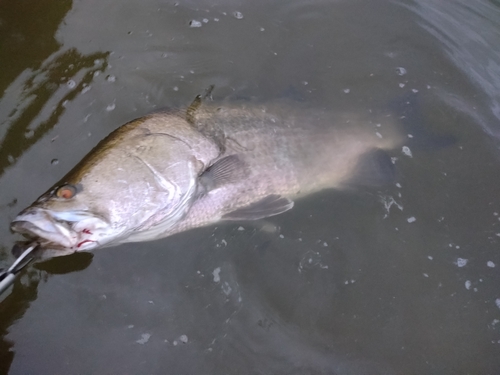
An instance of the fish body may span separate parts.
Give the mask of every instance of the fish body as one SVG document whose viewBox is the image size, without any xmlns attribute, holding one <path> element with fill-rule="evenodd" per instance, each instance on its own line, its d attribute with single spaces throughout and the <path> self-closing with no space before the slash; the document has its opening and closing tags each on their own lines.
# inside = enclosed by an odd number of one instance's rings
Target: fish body
<svg viewBox="0 0 500 375">
<path fill-rule="evenodd" d="M 40 242 L 47 256 L 56 256 L 129 242 L 154 240 L 193 228 L 209 225 L 222 220 L 253 220 L 278 214 L 292 208 L 294 199 L 328 188 L 345 189 L 360 173 L 366 173 L 366 160 L 379 150 L 390 150 L 402 144 L 402 138 L 389 115 L 381 123 L 352 114 L 339 115 L 328 111 L 306 109 L 284 102 L 277 102 L 266 105 L 205 103 L 198 100 L 185 111 L 158 112 L 129 122 L 109 135 L 57 184 L 16 217 L 11 226 L 12 230 Z M 367 174 L 377 175 L 380 171 L 374 163 L 374 169 Z"/>
</svg>

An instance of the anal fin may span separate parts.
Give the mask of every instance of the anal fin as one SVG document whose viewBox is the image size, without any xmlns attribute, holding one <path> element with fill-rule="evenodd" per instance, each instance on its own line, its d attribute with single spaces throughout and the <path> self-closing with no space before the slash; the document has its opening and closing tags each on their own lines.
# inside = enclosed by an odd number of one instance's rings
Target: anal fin
<svg viewBox="0 0 500 375">
<path fill-rule="evenodd" d="M 222 220 L 255 220 L 280 214 L 292 208 L 294 204 L 294 202 L 287 198 L 277 195 L 270 195 L 245 207 L 240 208 L 223 216 Z"/>
</svg>

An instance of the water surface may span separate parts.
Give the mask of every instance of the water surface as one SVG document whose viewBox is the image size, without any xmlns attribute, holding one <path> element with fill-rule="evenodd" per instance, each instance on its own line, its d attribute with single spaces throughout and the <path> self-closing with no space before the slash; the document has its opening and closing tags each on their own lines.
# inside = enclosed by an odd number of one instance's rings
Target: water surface
<svg viewBox="0 0 500 375">
<path fill-rule="evenodd" d="M 0 372 L 14 374 L 94 373 L 157 374 L 492 374 L 500 373 L 500 162 L 499 158 L 500 126 L 500 7 L 497 1 L 237 1 L 5 1 L 0 2 L 0 239 L 2 265 L 13 261 L 10 250 L 17 237 L 9 233 L 9 223 L 17 213 L 58 180 L 105 135 L 127 121 L 159 108 L 186 105 L 209 85 L 216 84 L 215 97 L 261 101 L 287 97 L 317 108 L 360 113 L 363 117 L 392 106 L 412 94 L 419 98 L 404 121 L 421 132 L 453 137 L 453 144 L 423 142 L 411 149 L 412 157 L 395 150 L 397 182 L 381 189 L 358 192 L 325 191 L 297 202 L 293 210 L 259 224 L 233 223 L 199 229 L 154 242 L 128 245 L 51 260 L 28 269 L 0 304 Z"/>
</svg>

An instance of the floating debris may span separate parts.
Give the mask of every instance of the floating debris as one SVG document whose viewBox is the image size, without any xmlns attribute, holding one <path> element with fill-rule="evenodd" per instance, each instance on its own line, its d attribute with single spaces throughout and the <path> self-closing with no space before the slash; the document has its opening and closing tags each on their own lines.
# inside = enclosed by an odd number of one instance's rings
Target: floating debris
<svg viewBox="0 0 500 375">
<path fill-rule="evenodd" d="M 218 282 L 220 281 L 220 276 L 221 268 L 219 267 L 215 269 L 212 273 L 213 277 L 213 281 L 217 283 Z"/>
<path fill-rule="evenodd" d="M 397 67 L 396 69 L 396 73 L 400 76 L 406 75 L 407 71 L 405 68 L 401 67 Z"/>
<path fill-rule="evenodd" d="M 137 340 L 136 339 L 136 343 L 138 343 L 142 345 L 148 342 L 151 336 L 151 334 L 147 333 L 145 333 L 141 335 L 141 339 Z"/>
<path fill-rule="evenodd" d="M 411 158 L 413 157 L 412 154 L 412 153 L 409 147 L 407 146 L 403 146 L 402 149 L 402 153 L 407 156 Z"/>
<path fill-rule="evenodd" d="M 202 26 L 202 23 L 196 20 L 192 20 L 189 22 L 189 26 L 192 28 L 198 28 Z"/>
<path fill-rule="evenodd" d="M 462 267 L 466 266 L 468 262 L 468 259 L 460 258 L 458 258 L 455 264 L 459 267 L 461 268 Z"/>
</svg>

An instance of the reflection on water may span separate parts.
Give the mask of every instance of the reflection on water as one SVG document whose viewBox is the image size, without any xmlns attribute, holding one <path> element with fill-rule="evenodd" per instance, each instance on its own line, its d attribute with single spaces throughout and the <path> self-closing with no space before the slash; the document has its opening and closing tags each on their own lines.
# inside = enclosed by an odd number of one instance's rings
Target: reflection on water
<svg viewBox="0 0 500 375">
<path fill-rule="evenodd" d="M 24 70 L 29 69 L 33 71 L 38 70 L 47 57 L 59 50 L 61 46 L 57 40 L 55 34 L 62 20 L 72 6 L 72 0 L 62 0 L 55 3 L 50 0 L 29 1 L 3 0 L 0 3 L 0 44 L 1 48 L 0 59 L 0 65 L 2 69 L 0 76 L 0 100 L 4 94 L 4 90 L 11 84 L 12 80 L 19 76 Z"/>
<path fill-rule="evenodd" d="M 484 94 L 488 96 L 492 118 L 483 112 L 486 118 L 481 118 L 476 109 L 464 100 L 457 100 L 453 92 L 448 91 L 441 94 L 446 97 L 448 102 L 458 110 L 463 111 L 476 118 L 485 131 L 500 140 L 500 129 L 496 124 L 500 118 L 500 51 L 492 46 L 500 45 L 500 9 L 497 2 L 458 0 L 448 1 L 416 0 L 414 5 L 408 7 L 421 17 L 421 26 L 438 40 L 454 65 L 464 72 L 474 85 L 478 86 Z"/>
<path fill-rule="evenodd" d="M 99 52 L 87 55 L 81 54 L 73 48 L 57 55 L 43 64 L 40 69 L 34 72 L 24 81 L 21 95 L 18 99 L 19 106 L 23 105 L 20 112 L 15 108 L 9 115 L 9 120 L 1 125 L 7 129 L 0 147 L 0 174 L 31 146 L 41 139 L 44 135 L 56 125 L 68 102 L 72 100 L 91 83 L 96 73 L 106 70 L 106 60 L 109 54 Z M 67 93 L 58 99 L 57 103 L 51 108 L 49 117 L 36 123 L 42 111 L 60 88 L 61 85 L 67 85 L 69 89 Z"/>
<path fill-rule="evenodd" d="M 95 253 L 94 258 L 74 257 L 55 259 L 27 270 L 0 306 L 0 372 L 13 374 L 94 373 L 256 374 L 500 374 L 500 214 L 498 146 L 499 57 L 499 5 L 497 1 L 316 1 L 312 0 L 278 1 L 104 1 L 68 2 L 2 0 L 0 6 L 0 89 L 0 195 L 2 263 L 13 240 L 7 230 L 11 218 L 69 170 L 91 147 L 117 126 L 152 109 L 178 103 L 189 104 L 195 94 L 214 83 L 220 96 L 253 97 L 263 101 L 289 92 L 312 106 L 371 114 L 410 92 L 418 94 L 422 113 L 417 122 L 431 132 L 455 137 L 457 143 L 443 147 L 416 148 L 394 157 L 398 184 L 367 194 L 326 192 L 298 201 L 292 211 L 268 220 L 278 231 L 264 231 L 260 226 L 241 223 L 200 229 L 152 243 L 129 244 Z M 201 27 L 188 27 L 195 19 Z M 113 76 L 108 82 L 101 71 Z M 49 164 L 57 156 L 59 165 Z"/>
<path fill-rule="evenodd" d="M 6 297 L 2 296 L 0 304 L 0 334 L 1 338 L 0 343 L 0 373 L 5 374 L 9 373 L 9 369 L 15 354 L 14 343 L 6 338 L 9 327 L 22 317 L 31 304 L 37 297 L 37 289 L 42 277 L 42 272 L 31 269 L 22 273 L 22 278 L 18 277 L 13 285 L 11 294 Z"/>
</svg>

